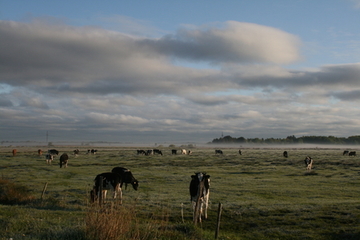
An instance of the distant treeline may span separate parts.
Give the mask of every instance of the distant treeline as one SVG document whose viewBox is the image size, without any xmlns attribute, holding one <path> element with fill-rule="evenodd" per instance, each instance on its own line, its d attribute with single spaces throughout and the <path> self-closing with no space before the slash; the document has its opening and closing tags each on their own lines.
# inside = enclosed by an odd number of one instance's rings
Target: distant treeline
<svg viewBox="0 0 360 240">
<path fill-rule="evenodd" d="M 226 144 L 243 144 L 247 143 L 256 144 L 360 144 L 360 135 L 345 137 L 323 136 L 308 136 L 296 137 L 293 135 L 285 138 L 246 138 L 242 137 L 236 138 L 230 136 L 226 136 L 219 138 L 214 139 L 209 143 Z"/>
</svg>

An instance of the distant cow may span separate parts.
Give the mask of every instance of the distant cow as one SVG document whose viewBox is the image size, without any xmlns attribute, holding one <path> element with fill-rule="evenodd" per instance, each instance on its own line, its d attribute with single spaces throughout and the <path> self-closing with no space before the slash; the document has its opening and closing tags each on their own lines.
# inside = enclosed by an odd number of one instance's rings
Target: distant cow
<svg viewBox="0 0 360 240">
<path fill-rule="evenodd" d="M 350 151 L 348 155 L 351 156 L 356 156 L 356 151 L 351 151 L 351 153 Z"/>
<path fill-rule="evenodd" d="M 306 166 L 306 169 L 309 171 L 311 171 L 313 163 L 313 159 L 311 157 L 307 156 L 304 161 Z"/>
<path fill-rule="evenodd" d="M 177 150 L 176 149 L 172 149 L 172 154 L 176 154 L 175 155 L 177 154 Z"/>
<path fill-rule="evenodd" d="M 154 153 L 155 152 L 151 149 L 150 149 L 148 150 L 147 150 L 145 155 L 150 156 L 148 155 L 153 155 Z"/>
<path fill-rule="evenodd" d="M 343 153 L 343 157 L 345 155 L 349 155 L 349 151 L 348 150 L 344 150 Z"/>
<path fill-rule="evenodd" d="M 53 160 L 53 155 L 49 154 L 46 154 L 45 159 L 46 157 L 46 162 L 47 164 L 51 164 Z"/>
<path fill-rule="evenodd" d="M 58 155 L 59 153 L 60 152 L 55 149 L 50 149 L 49 151 L 48 149 L 48 154 L 54 155 Z"/>
<path fill-rule="evenodd" d="M 285 158 L 288 158 L 288 153 L 289 152 L 285 151 L 284 150 L 283 155 Z"/>
<path fill-rule="evenodd" d="M 63 164 L 65 169 L 67 166 L 69 157 L 68 156 L 66 153 L 63 153 L 60 157 L 60 168 L 62 168 Z"/>
<path fill-rule="evenodd" d="M 146 155 L 146 154 L 145 150 L 137 150 L 137 154 L 140 155 Z"/>
<path fill-rule="evenodd" d="M 112 190 L 114 192 L 113 197 L 115 200 L 118 193 L 120 201 L 122 201 L 122 191 L 120 186 L 121 178 L 119 174 L 111 172 L 105 172 L 107 173 L 98 174 L 94 180 L 95 183 L 91 192 L 91 198 L 92 202 L 94 202 L 98 200 L 101 193 L 103 201 L 105 201 L 107 192 L 108 190 Z M 102 181 L 102 186 L 101 184 Z"/>
<path fill-rule="evenodd" d="M 79 153 L 80 152 L 79 149 L 76 149 L 73 151 L 75 156 L 77 156 Z"/>
<path fill-rule="evenodd" d="M 94 149 L 91 149 L 91 154 L 96 154 L 98 150 Z"/>
<path fill-rule="evenodd" d="M 186 149 L 181 149 L 181 154 L 187 154 L 187 153 Z"/>
<path fill-rule="evenodd" d="M 38 154 L 40 157 L 43 153 L 44 152 L 40 149 L 38 149 Z"/>
<path fill-rule="evenodd" d="M 192 153 L 192 151 L 190 149 L 188 152 L 188 155 L 191 155 Z"/>
<path fill-rule="evenodd" d="M 241 154 L 242 156 L 242 151 L 241 150 L 238 151 L 240 156 Z"/>
<path fill-rule="evenodd" d="M 153 153 L 155 154 L 158 154 L 163 155 L 161 150 L 157 149 L 153 149 Z"/>
<path fill-rule="evenodd" d="M 223 154 L 223 151 L 221 150 L 215 150 L 215 154 Z"/>
<path fill-rule="evenodd" d="M 16 156 L 17 152 L 17 149 L 13 149 L 12 152 L 13 156 Z"/>
<path fill-rule="evenodd" d="M 133 186 L 134 190 L 137 190 L 139 185 L 138 181 L 136 180 L 129 169 L 121 167 L 116 167 L 112 169 L 112 172 L 120 175 L 121 181 L 120 187 L 121 189 L 124 182 L 125 184 L 125 189 L 127 189 L 127 184 L 131 184 Z"/>
<path fill-rule="evenodd" d="M 190 197 L 193 207 L 193 213 L 194 211 L 193 218 L 194 222 L 201 222 L 201 220 L 202 214 L 206 220 L 207 218 L 207 211 L 208 207 L 209 195 L 210 189 L 209 191 L 210 183 L 210 175 L 205 174 L 207 173 L 198 172 L 191 176 L 192 181 L 191 179 L 189 190 L 190 190 Z"/>
</svg>

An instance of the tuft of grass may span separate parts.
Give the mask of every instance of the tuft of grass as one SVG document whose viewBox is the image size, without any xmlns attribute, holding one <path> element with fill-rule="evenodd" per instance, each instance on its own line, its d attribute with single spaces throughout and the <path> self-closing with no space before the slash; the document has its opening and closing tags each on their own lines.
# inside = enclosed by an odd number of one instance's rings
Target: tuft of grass
<svg viewBox="0 0 360 240">
<path fill-rule="evenodd" d="M 12 182 L 9 180 L 2 178 L 0 180 L 0 203 L 3 204 L 13 205 L 20 204 L 26 204 L 34 200 L 35 198 L 31 194 L 30 190 L 25 186 L 20 185 Z"/>
</svg>

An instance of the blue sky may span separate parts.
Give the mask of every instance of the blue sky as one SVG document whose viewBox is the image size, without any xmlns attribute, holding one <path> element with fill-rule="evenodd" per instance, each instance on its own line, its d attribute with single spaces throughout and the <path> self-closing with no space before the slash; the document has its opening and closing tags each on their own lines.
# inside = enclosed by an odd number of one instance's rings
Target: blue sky
<svg viewBox="0 0 360 240">
<path fill-rule="evenodd" d="M 0 42 L 3 46 L 0 51 L 0 140 L 43 140 L 44 132 L 49 131 L 53 137 L 52 141 L 71 141 L 170 142 L 208 142 L 222 133 L 236 137 L 285 137 L 289 135 L 323 135 L 348 136 L 360 134 L 358 106 L 360 94 L 360 0 L 279 1 L 16 1 L 0 1 Z"/>
</svg>

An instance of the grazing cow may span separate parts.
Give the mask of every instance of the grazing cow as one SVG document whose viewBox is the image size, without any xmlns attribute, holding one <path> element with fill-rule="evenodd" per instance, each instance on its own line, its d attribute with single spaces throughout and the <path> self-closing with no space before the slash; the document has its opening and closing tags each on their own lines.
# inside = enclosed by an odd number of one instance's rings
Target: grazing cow
<svg viewBox="0 0 360 240">
<path fill-rule="evenodd" d="M 17 153 L 17 149 L 13 149 L 12 151 L 13 157 L 15 157 Z"/>
<path fill-rule="evenodd" d="M 79 149 L 76 149 L 73 151 L 75 156 L 77 156 L 79 153 L 80 152 Z"/>
<path fill-rule="evenodd" d="M 313 159 L 311 157 L 307 156 L 304 161 L 306 166 L 306 169 L 309 171 L 311 171 L 313 163 Z"/>
<path fill-rule="evenodd" d="M 157 149 L 153 149 L 153 153 L 155 154 L 158 154 L 163 155 L 161 150 Z"/>
<path fill-rule="evenodd" d="M 191 155 L 192 153 L 192 151 L 190 149 L 188 152 L 188 155 Z"/>
<path fill-rule="evenodd" d="M 54 155 L 58 155 L 59 153 L 60 152 L 55 149 L 50 149 L 49 151 L 48 149 L 48 154 Z"/>
<path fill-rule="evenodd" d="M 42 156 L 43 152 L 41 149 L 38 149 L 38 155 L 41 156 Z"/>
<path fill-rule="evenodd" d="M 223 151 L 221 150 L 215 150 L 215 154 L 223 154 Z"/>
<path fill-rule="evenodd" d="M 91 149 L 91 154 L 96 154 L 98 150 L 94 149 Z"/>
<path fill-rule="evenodd" d="M 239 155 L 242 155 L 242 151 L 240 149 L 239 151 Z"/>
<path fill-rule="evenodd" d="M 181 154 L 187 154 L 187 153 L 186 149 L 181 149 Z"/>
<path fill-rule="evenodd" d="M 348 150 L 344 150 L 343 153 L 343 157 L 345 155 L 349 155 L 349 151 Z"/>
<path fill-rule="evenodd" d="M 175 155 L 177 154 L 177 150 L 176 149 L 172 149 L 172 154 Z"/>
<path fill-rule="evenodd" d="M 115 200 L 118 193 L 119 194 L 120 204 L 122 204 L 122 191 L 120 186 L 121 182 L 121 178 L 119 174 L 111 172 L 105 172 L 107 173 L 98 174 L 94 180 L 95 184 L 92 191 L 91 192 L 91 198 L 92 202 L 94 202 L 98 199 L 99 199 L 100 194 L 102 194 L 102 198 L 105 203 L 106 195 L 108 190 L 112 190 L 114 192 L 113 197 Z M 102 193 L 100 193 L 101 188 L 102 189 Z M 101 178 L 102 180 L 102 187 L 101 184 Z"/>
<path fill-rule="evenodd" d="M 285 158 L 288 158 L 288 153 L 289 152 L 285 151 L 284 150 L 283 155 Z"/>
<path fill-rule="evenodd" d="M 146 155 L 146 152 L 143 150 L 137 150 L 137 154 L 140 155 Z"/>
<path fill-rule="evenodd" d="M 152 149 L 148 150 L 147 150 L 145 155 L 149 156 L 147 155 L 153 155 L 154 153 Z"/>
<path fill-rule="evenodd" d="M 207 173 L 198 172 L 191 176 L 192 180 L 191 180 L 189 189 L 190 191 L 190 198 L 192 203 L 194 214 L 193 213 L 193 218 L 194 222 L 201 222 L 201 220 L 202 214 L 206 220 L 207 218 L 207 211 L 208 207 L 209 195 L 210 189 L 209 191 L 210 183 L 210 175 L 205 174 Z"/>
<path fill-rule="evenodd" d="M 46 154 L 46 158 L 45 156 L 46 160 L 47 165 L 48 164 L 51 164 L 53 160 L 53 155 L 49 154 Z"/>
<path fill-rule="evenodd" d="M 122 188 L 123 183 L 125 183 L 125 191 L 127 188 L 127 184 L 131 184 L 133 186 L 134 190 L 137 190 L 139 185 L 138 181 L 136 180 L 129 169 L 121 167 L 116 167 L 112 169 L 112 172 L 117 174 L 120 176 L 121 180 L 120 188 Z"/>
<path fill-rule="evenodd" d="M 351 151 L 351 153 L 350 151 L 348 155 L 351 156 L 356 156 L 356 151 Z"/>
<path fill-rule="evenodd" d="M 63 153 L 60 157 L 60 168 L 62 168 L 63 164 L 65 169 L 67 166 L 69 157 L 68 156 L 66 153 Z"/>
</svg>

